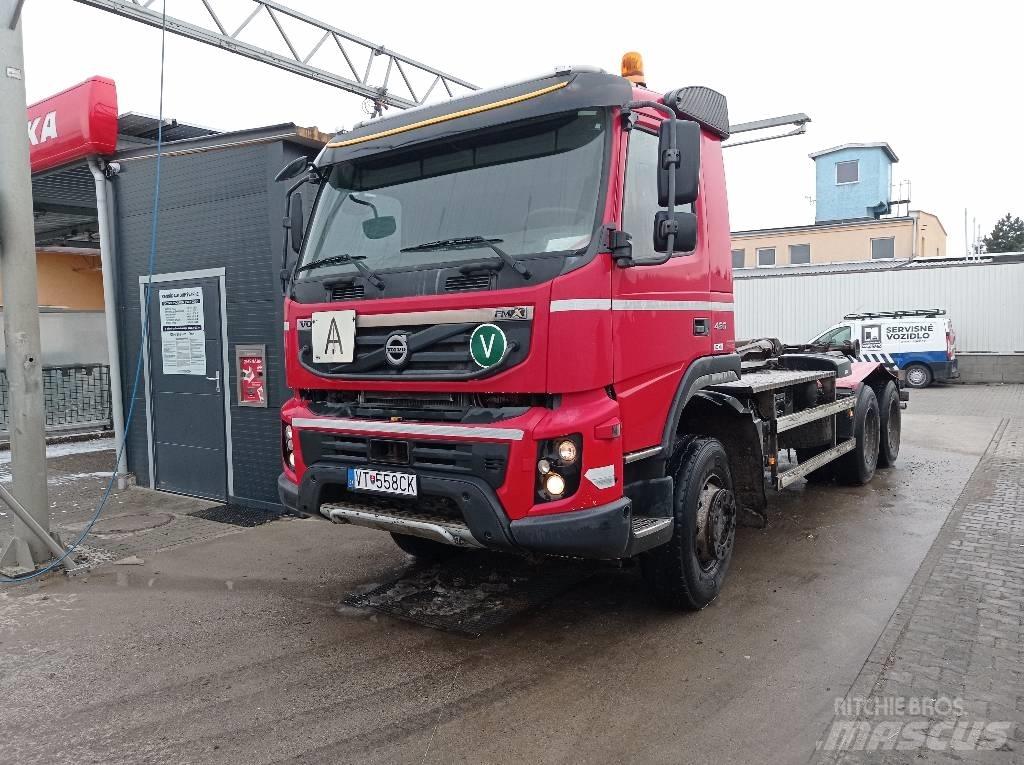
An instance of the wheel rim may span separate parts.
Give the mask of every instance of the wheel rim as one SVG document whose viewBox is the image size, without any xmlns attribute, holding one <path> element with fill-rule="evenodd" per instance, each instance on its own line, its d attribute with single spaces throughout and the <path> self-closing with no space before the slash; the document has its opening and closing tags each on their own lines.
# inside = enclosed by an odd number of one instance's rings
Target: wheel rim
<svg viewBox="0 0 1024 765">
<path fill-rule="evenodd" d="M 709 571 L 726 559 L 730 553 L 734 543 L 736 524 L 736 504 L 733 492 L 723 487 L 718 476 L 711 475 L 706 479 L 699 496 L 696 516 L 695 551 L 698 562 L 702 570 Z"/>
<path fill-rule="evenodd" d="M 899 449 L 901 430 L 901 412 L 898 400 L 894 397 L 889 403 L 889 407 L 887 421 L 887 431 L 886 435 L 889 455 L 895 457 Z"/>
<path fill-rule="evenodd" d="M 927 375 L 924 369 L 918 367 L 914 367 L 907 371 L 907 379 L 910 384 L 916 386 L 920 386 L 925 384 L 927 380 Z"/>
<path fill-rule="evenodd" d="M 878 411 L 873 409 L 867 413 L 864 424 L 863 435 L 863 447 L 864 451 L 863 455 L 865 467 L 870 471 L 876 466 L 880 441 L 880 429 Z"/>
</svg>

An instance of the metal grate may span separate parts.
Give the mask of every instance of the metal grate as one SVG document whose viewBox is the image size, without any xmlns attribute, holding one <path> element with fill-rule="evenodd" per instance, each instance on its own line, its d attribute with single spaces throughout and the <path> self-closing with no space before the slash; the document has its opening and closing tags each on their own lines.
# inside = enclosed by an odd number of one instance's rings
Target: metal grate
<svg viewBox="0 0 1024 765">
<path fill-rule="evenodd" d="M 46 367 L 42 371 L 46 429 L 59 430 L 90 427 L 110 427 L 111 421 L 109 366 L 96 364 Z M 0 430 L 7 431 L 10 418 L 10 391 L 6 370 L 0 370 Z"/>
<path fill-rule="evenodd" d="M 224 504 L 188 513 L 189 516 L 211 521 L 244 527 L 253 527 L 279 519 L 281 514 L 268 511 L 228 504 Z"/>
<path fill-rule="evenodd" d="M 331 299 L 334 301 L 340 301 L 360 299 L 364 297 L 365 289 L 363 284 L 345 284 L 336 286 L 331 289 Z"/>
<path fill-rule="evenodd" d="M 446 279 L 445 286 L 446 292 L 481 291 L 492 289 L 492 273 L 481 273 L 466 275 L 450 276 Z"/>
</svg>

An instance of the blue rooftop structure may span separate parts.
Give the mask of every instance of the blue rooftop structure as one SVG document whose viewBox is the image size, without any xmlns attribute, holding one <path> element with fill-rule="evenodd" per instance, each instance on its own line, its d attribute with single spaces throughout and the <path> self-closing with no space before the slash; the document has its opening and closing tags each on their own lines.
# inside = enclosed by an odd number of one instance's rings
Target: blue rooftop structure
<svg viewBox="0 0 1024 765">
<path fill-rule="evenodd" d="M 898 158 L 886 142 L 871 143 L 849 143 L 810 154 L 816 165 L 816 223 L 860 219 L 876 219 L 889 211 L 892 170 L 892 164 L 898 162 Z"/>
</svg>

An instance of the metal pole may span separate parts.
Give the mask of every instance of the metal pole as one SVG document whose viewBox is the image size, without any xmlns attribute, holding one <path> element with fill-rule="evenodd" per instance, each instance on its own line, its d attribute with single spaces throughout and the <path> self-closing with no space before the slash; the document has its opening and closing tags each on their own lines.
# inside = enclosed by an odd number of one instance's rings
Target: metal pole
<svg viewBox="0 0 1024 765">
<path fill-rule="evenodd" d="M 64 555 L 65 551 L 43 527 L 39 525 L 35 519 L 7 489 L 0 484 L 0 498 L 11 510 L 18 519 L 41 540 L 57 559 Z M 62 565 L 70 572 L 76 571 L 77 567 L 71 555 L 62 558 Z"/>
<path fill-rule="evenodd" d="M 110 385 L 112 423 L 115 439 L 115 447 L 118 460 L 116 468 L 118 489 L 126 489 L 126 455 L 123 447 L 125 435 L 121 371 L 119 353 L 117 300 L 115 290 L 114 259 L 114 245 L 108 196 L 108 181 L 100 160 L 90 156 L 88 163 L 94 179 L 96 193 L 104 301 L 104 306 Z"/>
<path fill-rule="evenodd" d="M 0 18 L 7 22 L 0 26 L 0 262 L 10 414 L 9 428 L 12 454 L 13 493 L 44 532 L 49 532 L 49 507 L 47 493 L 44 412 L 40 350 L 39 320 L 30 161 L 26 124 L 27 109 L 23 70 L 24 66 L 21 25 L 14 15 L 22 5 L 16 0 L 0 0 Z M 21 518 L 16 516 L 14 521 L 14 538 L 0 557 L 0 565 L 21 568 L 31 568 L 50 557 L 50 549 Z"/>
</svg>

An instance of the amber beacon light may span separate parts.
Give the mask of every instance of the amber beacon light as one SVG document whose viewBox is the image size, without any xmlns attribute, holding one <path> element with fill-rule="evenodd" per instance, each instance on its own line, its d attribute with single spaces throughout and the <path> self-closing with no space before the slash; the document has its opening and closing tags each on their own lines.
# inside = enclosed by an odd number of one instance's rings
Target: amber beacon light
<svg viewBox="0 0 1024 765">
<path fill-rule="evenodd" d="M 630 51 L 623 55 L 621 63 L 621 76 L 640 86 L 646 86 L 645 78 L 643 68 L 643 59 L 641 53 L 634 51 Z"/>
</svg>

